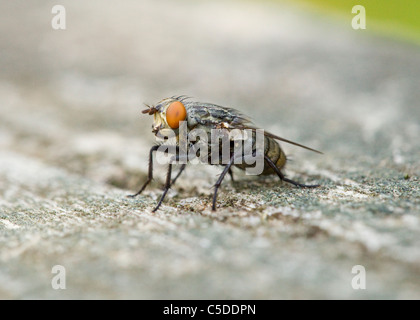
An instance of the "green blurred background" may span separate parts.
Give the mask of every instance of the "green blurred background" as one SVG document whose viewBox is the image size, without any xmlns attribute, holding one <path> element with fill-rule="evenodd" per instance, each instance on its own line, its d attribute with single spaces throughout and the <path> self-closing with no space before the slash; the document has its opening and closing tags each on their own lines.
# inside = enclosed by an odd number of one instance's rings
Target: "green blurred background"
<svg viewBox="0 0 420 320">
<path fill-rule="evenodd" d="M 349 15 L 353 15 L 351 12 L 352 7 L 356 5 L 363 5 L 366 10 L 366 31 L 415 43 L 420 46 L 420 0 L 401 0 L 399 1 L 393 0 L 323 0 L 283 0 L 291 5 L 296 6 L 302 9 L 322 15 L 324 19 L 326 14 L 344 24 L 352 23 L 349 19 Z"/>
</svg>

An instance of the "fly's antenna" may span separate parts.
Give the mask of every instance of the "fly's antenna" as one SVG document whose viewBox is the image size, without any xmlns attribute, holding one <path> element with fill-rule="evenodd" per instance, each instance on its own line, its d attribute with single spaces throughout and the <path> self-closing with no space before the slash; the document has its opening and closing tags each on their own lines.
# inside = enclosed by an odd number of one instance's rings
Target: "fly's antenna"
<svg viewBox="0 0 420 320">
<path fill-rule="evenodd" d="M 149 109 L 142 110 L 142 114 L 147 114 L 152 115 L 156 113 L 157 111 L 158 113 L 158 111 L 155 106 L 151 106 L 147 104 L 144 105 Z"/>
</svg>

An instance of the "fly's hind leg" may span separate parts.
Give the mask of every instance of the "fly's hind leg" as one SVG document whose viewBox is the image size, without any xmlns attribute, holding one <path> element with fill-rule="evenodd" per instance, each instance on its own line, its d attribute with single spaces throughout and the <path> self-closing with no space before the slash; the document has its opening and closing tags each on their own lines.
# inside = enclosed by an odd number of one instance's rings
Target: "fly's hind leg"
<svg viewBox="0 0 420 320">
<path fill-rule="evenodd" d="M 292 180 L 284 177 L 284 175 L 283 174 L 283 178 L 280 178 L 284 181 L 294 185 L 298 187 L 307 188 L 315 188 L 320 186 L 319 184 L 311 185 L 302 184 Z"/>
<path fill-rule="evenodd" d="M 284 175 L 280 170 L 267 155 L 263 155 L 265 160 L 276 173 L 282 181 L 284 181 L 294 185 L 298 187 L 307 188 L 315 188 L 321 186 L 319 185 L 310 185 L 302 184 L 287 178 Z"/>
</svg>

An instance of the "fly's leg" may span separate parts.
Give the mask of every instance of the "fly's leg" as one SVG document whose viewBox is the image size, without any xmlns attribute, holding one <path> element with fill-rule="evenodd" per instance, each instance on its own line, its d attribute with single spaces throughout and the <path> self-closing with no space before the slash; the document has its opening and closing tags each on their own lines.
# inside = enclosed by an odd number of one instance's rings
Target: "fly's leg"
<svg viewBox="0 0 420 320">
<path fill-rule="evenodd" d="M 128 195 L 127 197 L 129 197 L 133 198 L 137 196 L 142 193 L 149 183 L 152 181 L 153 177 L 153 152 L 157 151 L 159 147 L 157 144 L 150 149 L 149 156 L 148 178 L 148 179 L 144 184 L 140 190 L 136 193 L 132 195 Z"/>
<path fill-rule="evenodd" d="M 292 180 L 284 177 L 284 175 L 282 176 L 285 178 L 281 179 L 286 182 L 290 183 L 298 187 L 307 188 L 315 188 L 320 186 L 319 184 L 313 185 L 308 185 L 299 183 Z"/>
<path fill-rule="evenodd" d="M 231 178 L 231 181 L 234 182 L 233 172 L 231 168 L 229 168 L 228 172 Z"/>
<path fill-rule="evenodd" d="M 153 212 L 157 211 L 162 203 L 167 193 L 170 188 L 171 184 L 171 178 L 172 168 L 172 164 L 170 163 L 169 162 L 168 169 L 164 191 L 157 205 L 152 211 Z M 176 180 L 176 179 L 177 178 L 173 179 Z"/>
<path fill-rule="evenodd" d="M 229 162 L 225 167 L 219 178 L 216 183 L 214 187 L 215 187 L 215 191 L 213 197 L 212 210 L 215 211 L 216 209 L 216 202 L 218 189 L 220 186 L 225 176 L 229 171 L 230 170 L 235 158 L 235 156 L 233 155 L 230 160 Z"/>
<path fill-rule="evenodd" d="M 147 180 L 142 187 L 137 193 L 132 195 L 128 195 L 127 197 L 133 198 L 137 196 L 142 193 L 147 186 L 153 179 L 153 152 L 158 151 L 158 150 L 160 146 L 159 145 L 155 145 L 150 149 L 149 156 L 148 178 Z M 180 175 L 185 168 L 186 164 L 183 164 L 179 172 L 175 178 L 172 182 L 172 185 L 176 180 Z M 176 149 L 177 154 L 179 150 L 177 146 Z M 165 153 L 168 153 L 168 150 L 165 150 Z"/>
<path fill-rule="evenodd" d="M 176 177 L 171 181 L 172 167 L 172 162 L 173 162 L 180 159 L 179 155 L 177 155 L 172 157 L 169 163 L 168 168 L 165 185 L 164 187 L 164 191 L 157 205 L 152 211 L 153 212 L 157 211 L 161 205 L 165 197 L 171 186 L 172 185 L 174 184 L 176 180 L 184 170 L 186 166 L 186 164 L 182 164 L 181 168 Z"/>
<path fill-rule="evenodd" d="M 298 187 L 309 188 L 313 188 L 321 186 L 319 185 L 309 185 L 301 184 L 285 177 L 283 173 L 282 174 L 280 170 L 267 155 L 264 155 L 264 158 L 273 170 L 274 170 L 281 180 L 292 184 Z"/>
<path fill-rule="evenodd" d="M 182 173 L 185 170 L 186 164 L 182 164 L 182 165 L 178 173 L 172 181 L 171 184 L 172 186 L 175 183 L 178 178 Z"/>
</svg>

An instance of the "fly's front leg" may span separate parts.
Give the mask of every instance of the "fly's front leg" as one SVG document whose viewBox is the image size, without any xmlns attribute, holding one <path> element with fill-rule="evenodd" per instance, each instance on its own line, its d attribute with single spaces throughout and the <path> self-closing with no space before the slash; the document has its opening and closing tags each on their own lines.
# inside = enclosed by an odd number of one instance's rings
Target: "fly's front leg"
<svg viewBox="0 0 420 320">
<path fill-rule="evenodd" d="M 178 173 L 172 181 L 171 184 L 172 186 L 175 183 L 178 178 L 182 173 L 185 170 L 186 164 L 182 164 L 180 169 Z"/>
<path fill-rule="evenodd" d="M 228 172 L 231 178 L 231 181 L 234 182 L 235 181 L 234 178 L 232 168 L 229 168 Z"/>
<path fill-rule="evenodd" d="M 161 205 L 167 193 L 171 186 L 172 185 L 174 184 L 176 180 L 184 170 L 186 166 L 186 164 L 182 164 L 181 168 L 179 172 L 175 178 L 171 181 L 172 167 L 172 162 L 179 160 L 181 158 L 177 155 L 171 158 L 168 166 L 168 170 L 166 178 L 165 186 L 164 187 L 164 191 L 157 205 L 152 211 L 153 212 L 157 211 Z"/>
<path fill-rule="evenodd" d="M 263 155 L 265 160 L 276 173 L 278 175 L 281 180 L 292 184 L 298 187 L 311 188 L 319 187 L 321 185 L 309 185 L 301 184 L 285 177 L 283 173 L 282 174 L 280 170 L 267 155 Z"/>
<path fill-rule="evenodd" d="M 163 194 L 162 195 L 157 205 L 152 211 L 153 212 L 157 211 L 162 203 L 167 193 L 170 188 L 171 184 L 171 179 L 172 165 L 173 164 L 169 163 L 167 175 L 166 181 Z"/>
<path fill-rule="evenodd" d="M 149 156 L 148 178 L 148 179 L 144 184 L 140 190 L 136 193 L 132 195 L 128 195 L 127 197 L 129 197 L 133 198 L 137 196 L 142 193 L 147 186 L 153 179 L 153 152 L 157 151 L 159 148 L 159 146 L 157 144 L 150 149 Z"/>
</svg>

